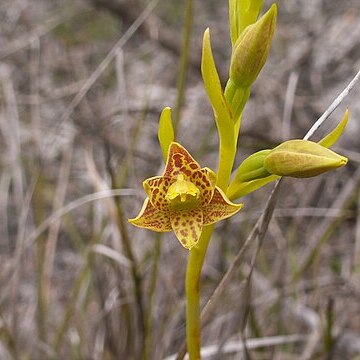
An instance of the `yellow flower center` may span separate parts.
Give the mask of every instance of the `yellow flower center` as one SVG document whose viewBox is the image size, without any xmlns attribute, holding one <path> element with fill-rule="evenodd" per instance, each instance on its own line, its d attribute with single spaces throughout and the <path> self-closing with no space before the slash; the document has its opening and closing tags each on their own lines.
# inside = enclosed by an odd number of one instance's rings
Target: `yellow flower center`
<svg viewBox="0 0 360 360">
<path fill-rule="evenodd" d="M 165 197 L 165 198 L 169 203 L 171 207 L 177 210 L 181 210 L 188 209 L 196 207 L 199 203 L 200 191 L 192 182 L 185 180 L 183 174 L 178 174 L 176 180 L 169 188 Z"/>
</svg>

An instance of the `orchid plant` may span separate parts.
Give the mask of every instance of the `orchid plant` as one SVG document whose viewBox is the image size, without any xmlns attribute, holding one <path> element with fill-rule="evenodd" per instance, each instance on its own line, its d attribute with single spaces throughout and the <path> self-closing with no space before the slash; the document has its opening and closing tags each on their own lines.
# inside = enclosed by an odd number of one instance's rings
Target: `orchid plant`
<svg viewBox="0 0 360 360">
<path fill-rule="evenodd" d="M 273 149 L 267 149 L 254 153 L 242 162 L 231 179 L 244 106 L 249 98 L 252 84 L 258 76 L 268 57 L 276 24 L 277 8 L 274 3 L 267 12 L 258 19 L 263 7 L 263 0 L 229 0 L 230 35 L 232 46 L 232 54 L 228 81 L 223 91 L 212 53 L 209 28 L 204 32 L 201 70 L 206 91 L 213 110 L 219 137 L 218 169 L 216 173 L 207 167 L 202 168 L 184 147 L 175 141 L 170 108 L 165 108 L 160 117 L 158 136 L 166 165 L 163 175 L 149 178 L 142 183 L 147 196 L 138 217 L 128 220 L 134 225 L 160 232 L 173 231 L 183 247 L 189 251 L 189 256 L 186 275 L 186 294 L 187 346 L 190 360 L 200 359 L 200 276 L 208 245 L 214 229 L 214 223 L 236 214 L 244 205 L 232 202 L 283 176 L 288 176 L 300 178 L 311 177 L 347 164 L 347 159 L 328 149 L 338 140 L 348 122 L 348 111 L 334 130 L 318 143 L 306 140 L 288 140 Z"/>
</svg>

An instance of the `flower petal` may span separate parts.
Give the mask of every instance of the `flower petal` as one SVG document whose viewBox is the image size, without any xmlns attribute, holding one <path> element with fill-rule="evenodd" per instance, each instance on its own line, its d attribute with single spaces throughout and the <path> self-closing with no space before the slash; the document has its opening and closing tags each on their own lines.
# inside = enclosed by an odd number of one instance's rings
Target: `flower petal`
<svg viewBox="0 0 360 360">
<path fill-rule="evenodd" d="M 243 206 L 243 204 L 237 204 L 233 203 L 229 200 L 221 189 L 217 187 L 215 187 L 214 195 L 209 204 L 203 207 L 203 212 L 204 220 L 203 218 L 204 225 L 209 225 L 221 220 L 229 217 L 233 215 L 240 210 Z"/>
<path fill-rule="evenodd" d="M 197 243 L 200 237 L 202 231 L 203 225 L 203 216 L 202 209 L 198 207 L 199 208 L 187 209 L 189 210 L 171 211 L 170 214 L 170 219 L 172 228 L 176 236 L 180 242 L 185 248 L 190 249 Z"/>
<path fill-rule="evenodd" d="M 169 205 L 165 197 L 167 193 L 169 187 L 174 180 L 167 177 L 161 176 L 157 176 L 145 180 L 143 183 L 143 186 L 147 194 L 152 205 L 157 209 L 163 211 L 167 210 Z"/>
<path fill-rule="evenodd" d="M 127 220 L 132 224 L 136 226 L 149 229 L 155 231 L 159 232 L 163 232 L 172 231 L 169 212 L 165 211 L 161 211 L 155 208 L 151 203 L 147 197 L 144 202 L 143 206 L 139 214 L 136 218 L 131 219 Z"/>
<path fill-rule="evenodd" d="M 200 169 L 199 165 L 189 153 L 186 149 L 179 144 L 173 141 L 170 146 L 166 165 L 165 170 L 163 175 L 166 177 L 174 177 L 182 172 L 188 179 L 193 171 Z"/>
<path fill-rule="evenodd" d="M 206 167 L 193 172 L 191 176 L 190 180 L 200 191 L 201 204 L 206 206 L 210 202 L 213 196 L 215 187 L 216 179 L 216 174 L 210 169 Z"/>
</svg>

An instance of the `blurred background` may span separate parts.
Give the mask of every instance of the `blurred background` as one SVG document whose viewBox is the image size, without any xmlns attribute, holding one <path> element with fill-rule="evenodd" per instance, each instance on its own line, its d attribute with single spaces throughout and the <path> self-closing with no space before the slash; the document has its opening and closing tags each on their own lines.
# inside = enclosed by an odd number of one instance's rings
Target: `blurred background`
<svg viewBox="0 0 360 360">
<path fill-rule="evenodd" d="M 211 110 L 201 81 L 200 66 L 202 35 L 206 27 L 210 27 L 214 54 L 221 79 L 226 82 L 230 56 L 227 1 L 193 0 L 193 17 L 189 57 L 183 105 L 178 107 L 179 70 L 186 5 L 184 1 L 98 0 L 1 0 L 0 9 L 0 359 L 162 359 L 177 352 L 185 336 L 184 281 L 187 253 L 172 233 L 158 234 L 130 226 L 126 219 L 137 214 L 145 197 L 141 184 L 144 179 L 161 173 L 163 165 L 157 134 L 158 115 L 165 106 L 173 107 L 179 116 L 177 139 L 194 155 L 201 165 L 216 169 L 218 140 Z M 238 342 L 245 338 L 261 338 L 263 343 L 248 350 L 248 359 L 360 359 L 360 121 L 359 83 L 312 140 L 319 140 L 339 122 L 346 108 L 350 108 L 350 121 L 344 135 L 333 149 L 350 159 L 347 166 L 331 173 L 305 180 L 284 179 L 276 209 L 257 259 L 252 281 L 251 293 L 244 297 L 244 286 L 255 244 L 250 244 L 243 262 L 203 329 L 203 346 L 220 346 L 207 359 L 243 359 L 245 355 L 239 350 L 219 354 L 229 341 Z M 245 109 L 236 165 L 254 151 L 275 146 L 284 139 L 301 138 L 360 69 L 360 1 L 284 0 L 278 2 L 278 24 L 269 60 L 253 87 L 251 98 Z M 216 287 L 258 219 L 273 185 L 270 184 L 243 199 L 245 209 L 229 220 L 218 224 L 207 256 L 202 279 L 202 296 L 204 304 Z M 281 341 L 280 346 L 273 343 L 276 335 Z M 265 0 L 265 10 L 272 3 Z"/>
</svg>

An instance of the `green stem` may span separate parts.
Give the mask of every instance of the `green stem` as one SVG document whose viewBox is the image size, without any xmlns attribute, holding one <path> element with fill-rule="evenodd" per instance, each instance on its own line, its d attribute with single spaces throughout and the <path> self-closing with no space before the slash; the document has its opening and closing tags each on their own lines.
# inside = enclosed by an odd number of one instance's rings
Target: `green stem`
<svg viewBox="0 0 360 360">
<path fill-rule="evenodd" d="M 234 141 L 232 144 L 225 144 L 220 138 L 219 157 L 219 162 L 217 180 L 217 186 L 221 188 L 225 192 L 226 192 L 231 174 L 236 153 L 236 145 Z"/>
<path fill-rule="evenodd" d="M 187 345 L 189 357 L 190 360 L 197 360 L 201 359 L 200 354 L 200 331 L 201 327 L 200 318 L 200 279 L 201 271 L 210 239 L 214 229 L 214 225 L 204 226 L 204 228 L 197 247 L 191 248 L 186 273 L 186 298 L 187 302 L 186 315 L 186 329 Z"/>
</svg>

